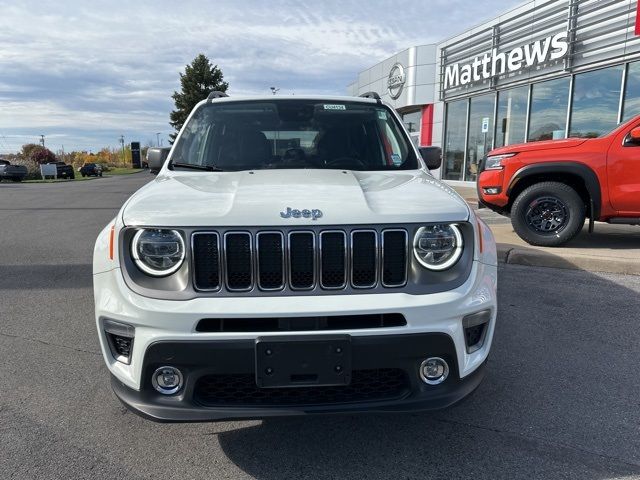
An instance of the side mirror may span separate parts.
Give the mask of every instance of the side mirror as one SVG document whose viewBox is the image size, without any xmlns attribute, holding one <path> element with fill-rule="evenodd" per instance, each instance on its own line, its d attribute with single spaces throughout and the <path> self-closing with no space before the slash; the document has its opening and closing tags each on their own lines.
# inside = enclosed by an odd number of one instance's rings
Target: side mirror
<svg viewBox="0 0 640 480">
<path fill-rule="evenodd" d="M 635 127 L 629 132 L 630 139 L 633 143 L 640 144 L 640 127 Z"/>
<path fill-rule="evenodd" d="M 152 147 L 147 150 L 147 161 L 149 169 L 152 174 L 156 174 L 160 171 L 164 164 L 167 158 L 170 151 L 170 147 Z"/>
<path fill-rule="evenodd" d="M 442 163 L 442 148 L 433 146 L 429 146 L 427 147 L 420 147 L 419 150 L 422 157 L 426 165 L 429 170 L 434 170 L 440 168 Z"/>
</svg>

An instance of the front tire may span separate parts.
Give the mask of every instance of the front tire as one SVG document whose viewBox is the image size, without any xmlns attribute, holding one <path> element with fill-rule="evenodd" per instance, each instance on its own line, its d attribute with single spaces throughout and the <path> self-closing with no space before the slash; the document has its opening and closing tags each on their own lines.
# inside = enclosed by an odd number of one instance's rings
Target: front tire
<svg viewBox="0 0 640 480">
<path fill-rule="evenodd" d="M 576 191 L 571 187 L 563 183 L 555 182 L 542 182 L 531 186 L 522 191 L 515 200 L 511 209 L 511 221 L 515 232 L 529 244 L 537 246 L 559 246 L 569 241 L 579 233 L 585 223 L 586 208 L 584 202 Z"/>
</svg>

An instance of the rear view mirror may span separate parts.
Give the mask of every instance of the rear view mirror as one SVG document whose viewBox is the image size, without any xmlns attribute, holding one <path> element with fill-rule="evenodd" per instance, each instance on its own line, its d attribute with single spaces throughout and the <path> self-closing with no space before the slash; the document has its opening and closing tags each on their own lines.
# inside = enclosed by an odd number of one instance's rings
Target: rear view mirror
<svg viewBox="0 0 640 480">
<path fill-rule="evenodd" d="M 422 157 L 426 165 L 429 170 L 434 170 L 440 168 L 442 161 L 442 152 L 441 147 L 429 146 L 427 147 L 420 147 L 419 150 Z"/>
<path fill-rule="evenodd" d="M 152 174 L 156 174 L 160 171 L 164 164 L 167 158 L 170 151 L 170 147 L 152 147 L 147 150 L 147 161 L 149 169 Z"/>
<path fill-rule="evenodd" d="M 640 143 L 640 127 L 634 127 L 630 132 L 630 139 L 635 143 Z"/>
</svg>

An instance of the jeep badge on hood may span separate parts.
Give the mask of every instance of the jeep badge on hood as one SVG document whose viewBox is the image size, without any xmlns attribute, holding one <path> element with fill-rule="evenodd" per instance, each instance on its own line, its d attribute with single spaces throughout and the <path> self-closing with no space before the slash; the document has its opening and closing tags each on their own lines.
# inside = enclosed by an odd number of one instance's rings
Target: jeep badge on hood
<svg viewBox="0 0 640 480">
<path fill-rule="evenodd" d="M 299 210 L 288 207 L 283 211 L 279 213 L 282 218 L 311 218 L 312 220 L 316 220 L 324 215 L 320 209 L 313 209 L 311 210 L 307 209 Z"/>
</svg>

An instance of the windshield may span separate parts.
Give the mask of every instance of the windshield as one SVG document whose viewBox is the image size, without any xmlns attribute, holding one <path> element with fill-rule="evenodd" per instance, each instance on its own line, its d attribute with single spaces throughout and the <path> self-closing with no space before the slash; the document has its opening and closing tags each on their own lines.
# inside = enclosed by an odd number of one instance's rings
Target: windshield
<svg viewBox="0 0 640 480">
<path fill-rule="evenodd" d="M 348 102 L 288 99 L 269 101 L 245 101 L 203 105 L 193 115 L 175 146 L 172 156 L 172 163 L 177 169 L 181 164 L 188 168 L 205 167 L 210 170 L 229 171 L 287 168 L 294 169 L 402 170 L 419 168 L 419 163 L 408 139 L 390 110 L 383 105 Z"/>
</svg>

